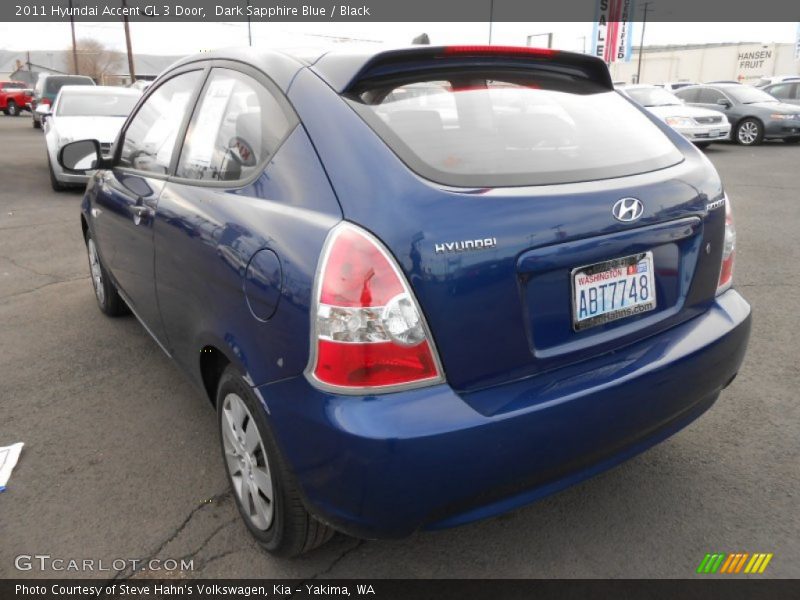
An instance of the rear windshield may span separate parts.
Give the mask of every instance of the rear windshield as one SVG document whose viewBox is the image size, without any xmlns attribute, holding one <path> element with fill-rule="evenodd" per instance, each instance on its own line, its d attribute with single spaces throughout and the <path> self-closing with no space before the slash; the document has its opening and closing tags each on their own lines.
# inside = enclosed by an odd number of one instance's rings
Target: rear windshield
<svg viewBox="0 0 800 600">
<path fill-rule="evenodd" d="M 61 116 L 87 116 L 110 117 L 127 117 L 139 99 L 138 95 L 126 94 L 88 94 L 84 92 L 77 92 L 65 90 L 60 98 L 57 113 Z"/>
<path fill-rule="evenodd" d="M 60 88 L 66 85 L 94 85 L 94 83 L 91 79 L 82 77 L 57 76 L 53 77 L 48 77 L 45 84 L 45 93 L 54 94 L 58 92 Z"/>
<path fill-rule="evenodd" d="M 460 70 L 441 73 L 434 77 L 396 79 L 363 84 L 345 96 L 350 104 L 409 167 L 424 177 L 442 184 L 463 187 L 494 187 L 567 183 L 632 175 L 671 166 L 681 161 L 682 155 L 662 131 L 618 93 L 572 77 L 525 71 L 500 71 Z"/>
</svg>

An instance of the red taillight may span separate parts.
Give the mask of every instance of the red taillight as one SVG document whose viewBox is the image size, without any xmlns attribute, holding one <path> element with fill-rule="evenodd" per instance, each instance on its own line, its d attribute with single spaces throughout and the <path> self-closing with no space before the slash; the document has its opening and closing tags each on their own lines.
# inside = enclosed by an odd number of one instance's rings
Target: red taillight
<svg viewBox="0 0 800 600">
<path fill-rule="evenodd" d="M 422 314 L 406 281 L 389 254 L 374 237 L 351 224 L 342 224 L 335 229 L 327 242 L 317 282 L 318 291 L 312 311 L 313 324 L 312 359 L 309 369 L 313 381 L 343 392 L 386 391 L 435 383 L 443 380 L 434 345 Z"/>
<path fill-rule="evenodd" d="M 39 104 L 47 105 L 51 105 L 52 103 L 52 102 L 49 98 L 45 97 L 43 97 L 39 102 Z"/>
<path fill-rule="evenodd" d="M 451 56 L 458 55 L 475 56 L 496 55 L 519 56 L 527 56 L 543 58 L 549 58 L 555 56 L 559 51 L 547 48 L 515 46 L 470 45 L 460 45 L 458 46 L 448 46 L 444 48 L 444 56 Z"/>
<path fill-rule="evenodd" d="M 720 273 L 717 290 L 717 295 L 723 292 L 732 286 L 736 240 L 736 234 L 730 202 L 726 195 L 725 200 L 725 227 L 724 242 Z"/>
</svg>

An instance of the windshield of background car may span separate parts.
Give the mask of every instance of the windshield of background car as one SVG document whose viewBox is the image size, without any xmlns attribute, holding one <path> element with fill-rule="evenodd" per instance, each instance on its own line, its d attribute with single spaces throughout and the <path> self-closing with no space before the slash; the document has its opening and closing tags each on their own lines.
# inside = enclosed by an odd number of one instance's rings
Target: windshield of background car
<svg viewBox="0 0 800 600">
<path fill-rule="evenodd" d="M 624 91 L 638 103 L 646 107 L 681 105 L 682 101 L 675 95 L 663 89 L 657 88 L 631 88 Z"/>
<path fill-rule="evenodd" d="M 740 103 L 747 104 L 766 102 L 770 102 L 774 103 L 778 101 L 769 94 L 761 90 L 747 86 L 739 86 L 725 89 L 726 93 L 731 96 Z"/>
<path fill-rule="evenodd" d="M 135 95 L 105 95 L 78 93 L 73 92 L 68 94 L 62 93 L 57 110 L 57 116 L 85 116 L 108 117 L 127 117 L 134 107 L 139 98 Z"/>
<path fill-rule="evenodd" d="M 49 94 L 56 94 L 64 85 L 94 85 L 94 83 L 91 79 L 80 77 L 79 78 L 66 76 L 63 77 L 59 76 L 49 77 L 46 80 L 44 93 Z"/>
<path fill-rule="evenodd" d="M 626 176 L 663 168 L 679 163 L 684 158 L 665 134 L 648 118 L 617 93 L 587 81 L 569 76 L 516 70 L 505 72 L 462 69 L 427 78 L 411 77 L 363 83 L 344 97 L 394 152 L 413 170 L 427 179 L 447 185 L 463 187 L 491 187 L 537 185 L 575 182 Z"/>
</svg>

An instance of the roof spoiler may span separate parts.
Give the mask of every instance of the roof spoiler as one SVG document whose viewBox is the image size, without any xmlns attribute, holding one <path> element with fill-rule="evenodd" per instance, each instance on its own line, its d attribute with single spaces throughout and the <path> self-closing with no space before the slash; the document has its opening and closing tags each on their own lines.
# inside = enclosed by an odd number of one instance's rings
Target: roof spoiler
<svg viewBox="0 0 800 600">
<path fill-rule="evenodd" d="M 594 56 L 545 48 L 508 46 L 466 45 L 446 46 L 416 46 L 376 53 L 332 52 L 325 55 L 313 65 L 312 69 L 339 93 L 346 92 L 360 82 L 410 71 L 421 71 L 459 64 L 480 64 L 487 65 L 500 63 L 521 67 L 528 67 L 563 73 L 585 79 L 609 90 L 614 89 L 608 68 L 602 60 Z"/>
</svg>

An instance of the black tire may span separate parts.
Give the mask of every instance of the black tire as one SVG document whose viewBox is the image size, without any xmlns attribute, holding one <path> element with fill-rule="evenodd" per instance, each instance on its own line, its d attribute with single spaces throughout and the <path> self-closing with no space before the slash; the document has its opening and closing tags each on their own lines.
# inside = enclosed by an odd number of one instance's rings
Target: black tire
<svg viewBox="0 0 800 600">
<path fill-rule="evenodd" d="M 87 231 L 85 239 L 90 270 L 90 276 L 96 299 L 98 306 L 103 313 L 111 317 L 116 317 L 128 314 L 130 310 L 120 296 L 115 286 L 109 276 L 99 257 L 90 232 Z M 96 276 L 97 274 L 94 268 L 93 257 L 96 262 L 96 266 L 99 271 L 99 282 Z"/>
<path fill-rule="evenodd" d="M 748 146 L 760 145 L 763 141 L 764 135 L 764 129 L 763 125 L 758 119 L 752 118 L 746 118 L 739 122 L 736 127 L 734 137 L 737 144 Z"/>
<path fill-rule="evenodd" d="M 37 121 L 34 116 L 33 118 L 32 116 L 32 124 L 33 128 L 37 129 L 41 129 L 41 122 Z"/>
<path fill-rule="evenodd" d="M 54 191 L 59 192 L 65 191 L 67 188 L 67 186 L 59 181 L 58 180 L 55 175 L 53 167 L 48 153 L 47 161 L 51 186 Z"/>
<path fill-rule="evenodd" d="M 790 144 L 796 144 L 800 142 L 800 136 L 796 137 L 792 137 L 784 138 L 784 142 Z"/>
<path fill-rule="evenodd" d="M 6 109 L 5 114 L 11 116 L 17 116 L 20 114 L 20 110 L 18 106 L 14 100 L 8 100 Z"/>
<path fill-rule="evenodd" d="M 300 497 L 295 480 L 278 448 L 262 406 L 238 372 L 229 365 L 223 373 L 218 386 L 216 400 L 220 441 L 225 469 L 237 507 L 248 529 L 263 549 L 274 555 L 288 557 L 296 556 L 320 546 L 332 538 L 335 532 L 332 528 L 322 523 L 307 511 Z M 253 453 L 255 460 L 248 459 L 252 465 L 268 472 L 271 483 L 272 498 L 268 505 L 272 508 L 271 520 L 263 522 L 264 528 L 258 526 L 251 515 L 254 511 L 253 501 L 248 496 L 246 508 L 235 488 L 237 483 L 232 475 L 229 460 L 245 464 L 240 454 L 226 452 L 228 421 L 231 405 L 226 406 L 226 400 L 237 402 L 236 397 L 242 401 L 248 412 L 241 431 L 250 434 L 250 427 L 255 426 L 260 437 L 259 444 Z M 245 468 L 236 472 L 241 479 L 245 478 Z M 267 500 L 265 496 L 261 494 L 261 501 Z"/>
</svg>

